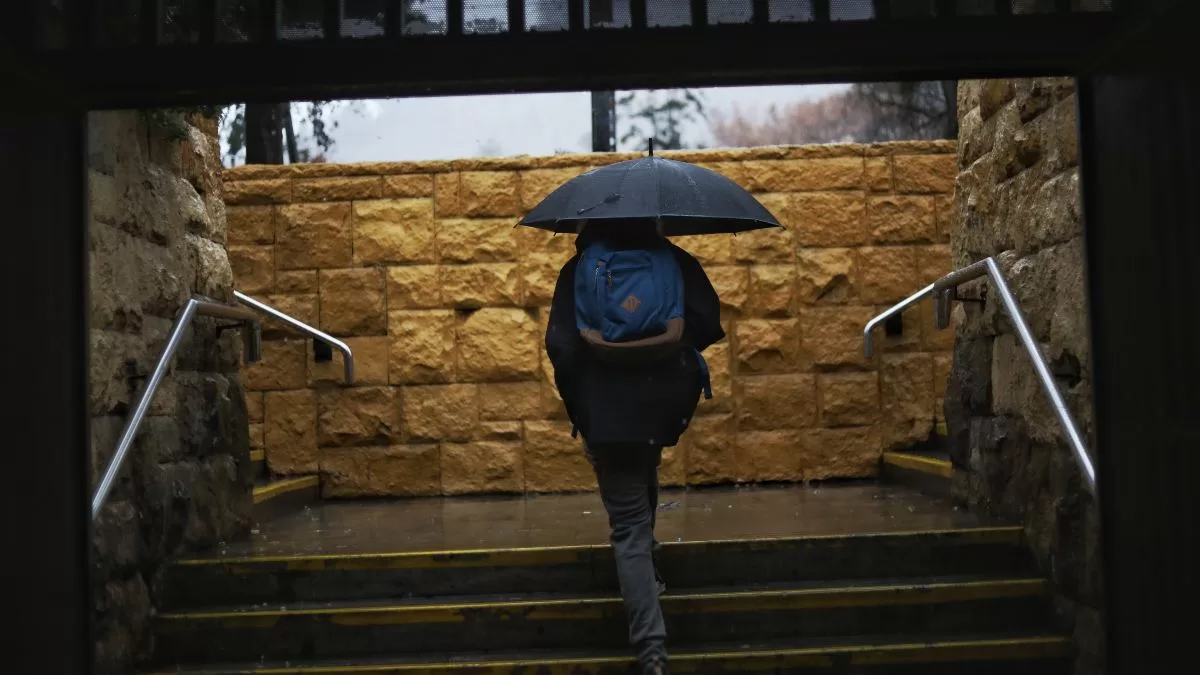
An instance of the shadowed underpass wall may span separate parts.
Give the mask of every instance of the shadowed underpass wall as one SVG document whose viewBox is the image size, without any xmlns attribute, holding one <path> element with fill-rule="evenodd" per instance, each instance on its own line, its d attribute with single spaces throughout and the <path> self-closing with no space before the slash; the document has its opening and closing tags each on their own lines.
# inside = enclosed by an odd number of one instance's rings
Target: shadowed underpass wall
<svg viewBox="0 0 1200 675">
<path fill-rule="evenodd" d="M 951 246 L 956 267 L 993 255 L 999 260 L 1090 447 L 1094 447 L 1090 345 L 1084 267 L 1074 88 L 1070 79 L 964 81 L 959 88 L 960 133 L 955 225 L 951 230 Z M 986 293 L 983 281 L 963 288 L 963 295 L 974 299 L 956 307 L 957 342 L 945 406 L 955 468 L 954 495 L 972 508 L 1024 523 L 1032 547 L 1058 592 L 1060 613 L 1080 648 L 1076 673 L 1103 673 L 1103 608 L 1099 516 L 1030 361 L 994 293 Z"/>
<path fill-rule="evenodd" d="M 321 473 L 325 496 L 548 492 L 591 489 L 594 481 L 577 441 L 572 440 L 541 344 L 554 280 L 573 250 L 573 238 L 513 226 L 520 217 L 555 187 L 589 168 L 633 156 L 590 154 L 385 164 L 252 166 L 225 171 L 230 258 L 238 288 L 348 341 L 357 355 L 358 383 L 340 387 L 341 360 L 317 362 L 310 342 L 280 332 L 268 333 L 264 361 L 245 369 L 252 446 L 264 448 L 270 469 L 279 474 Z M 937 428 L 953 337 L 950 331 L 933 332 L 929 306 L 909 312 L 900 335 L 883 339 L 874 362 L 863 359 L 861 329 L 875 313 L 948 271 L 956 145 L 950 141 L 664 153 L 717 170 L 751 190 L 789 229 L 685 239 L 678 242 L 701 260 L 722 298 L 728 338 L 705 353 L 713 372 L 714 400 L 704 402 L 680 446 L 666 451 L 662 477 L 668 485 L 800 480 L 874 475 L 880 450 L 926 440 Z"/>
<path fill-rule="evenodd" d="M 90 339 L 91 462 L 94 486 L 102 475 L 140 388 L 153 370 L 177 314 L 194 293 L 228 301 L 232 292 L 232 276 L 225 248 L 225 219 L 215 118 L 125 111 L 89 115 L 90 261 Z M 227 541 L 248 529 L 251 497 L 246 410 L 238 372 L 241 344 L 237 331 L 218 332 L 213 319 L 198 318 L 179 348 L 174 367 L 164 379 L 102 514 L 93 524 L 92 567 L 96 673 L 132 673 L 136 662 L 152 652 L 151 618 L 162 561 Z"/>
</svg>

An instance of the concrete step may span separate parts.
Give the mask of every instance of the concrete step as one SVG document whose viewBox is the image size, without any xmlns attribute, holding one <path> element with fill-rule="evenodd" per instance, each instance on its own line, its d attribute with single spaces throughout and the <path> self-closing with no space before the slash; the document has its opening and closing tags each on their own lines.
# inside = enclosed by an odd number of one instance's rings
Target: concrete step
<svg viewBox="0 0 1200 675">
<path fill-rule="evenodd" d="M 880 479 L 891 484 L 907 486 L 932 496 L 948 496 L 950 493 L 953 468 L 946 451 L 927 451 L 886 452 L 881 456 Z"/>
<path fill-rule="evenodd" d="M 156 623 L 157 646 L 162 663 L 350 658 L 401 654 L 563 649 L 619 649 L 628 643 L 623 604 L 618 596 L 537 596 L 497 597 L 259 606 L 159 614 Z M 712 644 L 754 642 L 802 636 L 813 639 L 852 635 L 861 638 L 896 634 L 950 636 L 1049 628 L 1052 612 L 1045 582 L 1037 577 L 892 580 L 855 583 L 827 583 L 667 593 L 661 600 L 673 649 Z"/>
<path fill-rule="evenodd" d="M 858 673 L 879 675 L 1065 675 L 1069 672 L 1070 642 L 1064 637 L 1037 633 L 1020 633 L 948 638 L 815 639 L 708 646 L 674 651 L 670 660 L 673 673 L 739 673 L 743 672 L 800 673 Z M 334 675 L 402 673 L 410 675 L 622 675 L 631 672 L 632 660 L 626 649 L 614 651 L 590 650 L 530 652 L 507 652 L 487 654 L 458 653 L 402 658 L 356 659 L 337 661 L 312 660 L 284 662 L 257 661 L 241 664 L 172 668 L 161 673 L 190 673 L 194 675 L 291 675 L 301 673 L 312 675 Z"/>
<path fill-rule="evenodd" d="M 267 556 L 207 557 L 179 560 L 167 565 L 162 603 L 164 610 L 201 607 L 474 595 L 548 593 L 608 593 L 618 589 L 611 549 L 607 544 L 502 549 L 358 552 Z M 1019 526 L 977 526 L 946 529 L 664 543 L 659 556 L 661 570 L 673 590 L 892 578 L 980 575 L 1007 576 L 1036 573 Z"/>
<path fill-rule="evenodd" d="M 282 515 L 299 510 L 319 500 L 319 477 L 315 475 L 280 477 L 272 479 L 262 477 L 257 481 L 252 493 L 253 507 L 253 515 L 256 521 L 260 522 L 280 517 Z"/>
</svg>

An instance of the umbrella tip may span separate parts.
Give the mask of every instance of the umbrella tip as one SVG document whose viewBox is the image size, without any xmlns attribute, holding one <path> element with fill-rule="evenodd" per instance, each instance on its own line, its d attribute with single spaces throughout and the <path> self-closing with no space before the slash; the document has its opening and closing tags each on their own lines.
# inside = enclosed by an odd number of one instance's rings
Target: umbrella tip
<svg viewBox="0 0 1200 675">
<path fill-rule="evenodd" d="M 650 136 L 649 141 L 649 156 L 653 157 L 654 155 L 654 138 Z"/>
</svg>

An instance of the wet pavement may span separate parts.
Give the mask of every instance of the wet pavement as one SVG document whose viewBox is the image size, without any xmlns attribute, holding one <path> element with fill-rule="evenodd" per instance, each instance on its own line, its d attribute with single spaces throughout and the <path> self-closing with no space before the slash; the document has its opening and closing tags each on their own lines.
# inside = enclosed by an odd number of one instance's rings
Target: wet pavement
<svg viewBox="0 0 1200 675">
<path fill-rule="evenodd" d="M 575 494 L 516 497 L 467 497 L 327 502 L 259 524 L 246 541 L 229 543 L 210 554 L 221 557 L 315 555 L 422 551 L 426 552 L 605 544 L 609 535 L 606 517 L 597 494 Z M 949 501 L 902 487 L 863 482 L 805 487 L 801 485 L 665 490 L 661 493 L 656 534 L 663 543 L 940 530 L 996 524 L 954 507 Z"/>
</svg>

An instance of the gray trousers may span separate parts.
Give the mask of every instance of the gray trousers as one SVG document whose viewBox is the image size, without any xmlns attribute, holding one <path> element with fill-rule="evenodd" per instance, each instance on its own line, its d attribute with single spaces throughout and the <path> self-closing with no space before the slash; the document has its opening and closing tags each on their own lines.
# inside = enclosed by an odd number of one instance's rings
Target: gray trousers
<svg viewBox="0 0 1200 675">
<path fill-rule="evenodd" d="M 644 664 L 656 656 L 666 661 L 665 639 L 666 632 L 659 600 L 655 557 L 656 541 L 654 535 L 658 496 L 658 470 L 662 453 L 662 447 L 640 445 L 600 445 L 586 450 L 596 474 L 603 503 L 608 515 L 617 574 L 629 626 L 629 640 L 638 652 L 639 661 Z"/>
</svg>

